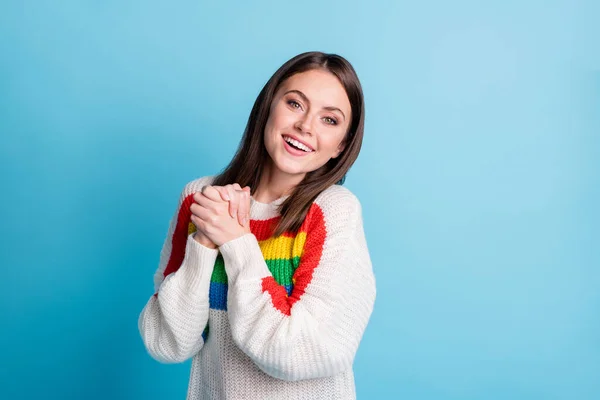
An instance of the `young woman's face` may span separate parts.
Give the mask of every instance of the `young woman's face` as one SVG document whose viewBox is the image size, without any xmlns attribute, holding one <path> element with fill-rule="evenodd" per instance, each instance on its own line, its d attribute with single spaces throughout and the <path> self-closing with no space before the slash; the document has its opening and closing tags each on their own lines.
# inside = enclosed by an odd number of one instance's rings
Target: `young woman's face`
<svg viewBox="0 0 600 400">
<path fill-rule="evenodd" d="M 344 148 L 343 142 L 351 120 L 351 105 L 343 86 L 333 74 L 322 70 L 311 70 L 306 72 L 295 74 L 281 84 L 271 104 L 269 117 L 264 132 L 264 140 L 267 151 L 273 161 L 271 167 L 278 172 L 301 178 L 307 173 L 316 170 L 341 153 Z"/>
</svg>

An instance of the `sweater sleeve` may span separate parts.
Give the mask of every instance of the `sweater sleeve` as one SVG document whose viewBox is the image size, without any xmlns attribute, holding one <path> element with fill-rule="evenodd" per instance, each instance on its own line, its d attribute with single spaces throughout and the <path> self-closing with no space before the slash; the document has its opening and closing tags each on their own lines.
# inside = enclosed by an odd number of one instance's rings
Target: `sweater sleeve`
<svg viewBox="0 0 600 400">
<path fill-rule="evenodd" d="M 220 246 L 229 280 L 228 303 L 228 315 L 234 340 L 243 352 L 248 355 L 261 370 L 274 377 L 290 381 L 331 376 L 351 368 L 356 352 L 373 309 L 376 293 L 374 276 L 363 229 L 360 202 L 348 191 L 337 192 L 317 200 L 309 212 L 310 222 L 306 228 L 306 241 L 299 265 L 293 276 L 294 287 L 289 297 L 284 287 L 277 284 L 267 266 L 256 238 L 253 234 L 248 234 Z"/>
<path fill-rule="evenodd" d="M 170 223 L 168 233 L 163 245 L 158 268 L 154 277 L 155 293 L 148 301 L 138 318 L 138 327 L 145 346 L 149 354 L 158 361 L 166 363 L 182 362 L 194 356 L 202 347 L 204 343 L 203 332 L 207 325 L 209 309 L 209 291 L 210 281 L 218 250 L 205 247 L 195 241 L 189 231 L 190 215 L 190 206 L 193 201 L 193 193 L 200 190 L 205 183 L 202 179 L 188 183 L 181 194 L 177 209 Z"/>
</svg>

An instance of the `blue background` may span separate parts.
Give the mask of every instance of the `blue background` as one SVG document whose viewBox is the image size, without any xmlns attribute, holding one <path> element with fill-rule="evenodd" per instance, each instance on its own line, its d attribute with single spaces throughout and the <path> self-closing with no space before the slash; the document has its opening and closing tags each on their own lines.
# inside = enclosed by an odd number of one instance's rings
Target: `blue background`
<svg viewBox="0 0 600 400">
<path fill-rule="evenodd" d="M 433 1 L 345 2 L 41 1 L 3 1 L 0 8 L 0 169 L 1 266 L 0 393 L 1 399 L 183 399 L 186 393 L 190 364 L 161 365 L 146 354 L 137 330 L 137 317 L 153 291 L 152 279 L 169 220 L 185 183 L 199 176 L 217 173 L 232 157 L 256 95 L 273 72 L 290 57 L 310 49 L 342 54 L 352 62 L 363 82 L 367 107 L 365 147 L 346 182 L 363 203 L 366 233 L 379 284 L 376 307 L 355 362 L 358 399 L 600 399 L 600 212 L 600 93 L 599 2 L 590 1 Z"/>
</svg>

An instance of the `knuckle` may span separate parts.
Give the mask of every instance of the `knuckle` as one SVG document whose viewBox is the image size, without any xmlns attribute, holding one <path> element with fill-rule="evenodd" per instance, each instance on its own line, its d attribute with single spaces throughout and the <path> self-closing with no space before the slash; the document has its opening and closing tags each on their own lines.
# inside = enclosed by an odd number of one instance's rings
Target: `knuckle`
<svg viewBox="0 0 600 400">
<path fill-rule="evenodd" d="M 203 193 L 213 193 L 217 191 L 217 188 L 209 185 L 210 186 L 205 186 L 203 190 Z"/>
</svg>

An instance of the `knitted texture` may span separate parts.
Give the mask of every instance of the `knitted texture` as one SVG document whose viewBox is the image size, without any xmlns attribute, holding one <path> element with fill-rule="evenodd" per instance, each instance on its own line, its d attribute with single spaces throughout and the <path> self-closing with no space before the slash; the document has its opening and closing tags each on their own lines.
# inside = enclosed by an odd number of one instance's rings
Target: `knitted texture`
<svg viewBox="0 0 600 400">
<path fill-rule="evenodd" d="M 337 185 L 330 187 L 317 197 L 298 232 L 288 232 L 275 238 L 272 234 L 279 219 L 278 208 L 284 198 L 267 205 L 251 200 L 250 217 L 251 233 L 226 243 L 217 250 L 205 248 L 192 238 L 196 226 L 190 223 L 192 195 L 211 182 L 212 177 L 191 181 L 182 192 L 176 212 L 172 218 L 154 279 L 155 291 L 139 316 L 139 329 L 149 355 L 163 363 L 177 363 L 193 358 L 187 400 L 222 399 L 356 399 L 352 364 L 359 344 L 371 314 L 375 298 L 375 282 L 363 228 L 360 202 L 348 189 Z"/>
</svg>

